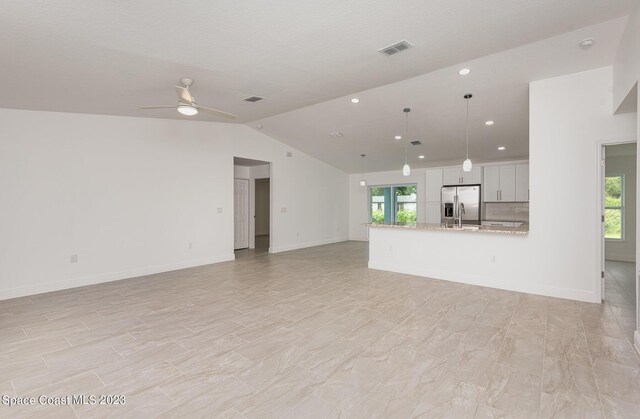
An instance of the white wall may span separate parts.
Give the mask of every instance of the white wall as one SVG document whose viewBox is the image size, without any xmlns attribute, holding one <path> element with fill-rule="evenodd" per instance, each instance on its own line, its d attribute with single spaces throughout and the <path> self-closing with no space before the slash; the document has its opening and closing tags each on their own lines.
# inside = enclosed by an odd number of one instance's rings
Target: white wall
<svg viewBox="0 0 640 419">
<path fill-rule="evenodd" d="M 402 175 L 401 168 L 395 171 L 368 173 L 365 176 L 367 183 L 366 187 L 360 186 L 359 182 L 362 178 L 362 174 L 353 174 L 349 176 L 349 236 L 350 240 L 368 240 L 368 233 L 367 228 L 362 226 L 363 223 L 367 223 L 369 214 L 367 198 L 368 194 L 368 189 L 370 186 L 391 185 L 413 183 L 417 184 L 417 222 L 424 222 L 426 215 L 425 199 L 424 195 L 426 179 L 426 169 L 420 169 L 412 170 L 410 176 L 406 177 Z"/>
<path fill-rule="evenodd" d="M 634 86 L 640 78 L 640 2 L 634 11 L 629 17 L 615 57 L 613 68 L 613 104 L 612 109 L 618 109 Z"/>
<path fill-rule="evenodd" d="M 25 295 L 233 259 L 233 156 L 273 162 L 273 206 L 278 209 L 272 215 L 272 252 L 344 240 L 348 234 L 348 175 L 243 125 L 170 120 L 11 110 L 0 111 L 0 299 Z M 70 264 L 70 254 L 78 254 L 78 263 Z M 293 157 L 285 157 L 286 151 L 293 151 Z"/>
<path fill-rule="evenodd" d="M 625 108 L 623 110 L 634 109 L 630 99 L 634 96 L 629 94 L 635 84 L 636 135 L 637 139 L 637 131 L 640 127 L 640 96 L 638 92 L 640 76 L 640 2 L 629 17 L 615 57 L 613 77 L 613 109 Z M 640 320 L 640 266 L 636 263 L 636 331 L 634 337 L 635 348 L 640 351 Z M 640 259 L 640 247 L 636 246 L 636 261 Z M 640 238 L 640 230 L 636 229 L 636 243 Z M 636 166 L 640 166 L 640 153 L 638 153 Z M 636 208 L 636 220 L 640 215 L 640 208 Z M 640 186 L 638 180 L 636 185 Z M 640 174 L 637 173 L 637 180 Z"/>
<path fill-rule="evenodd" d="M 625 195 L 624 204 L 624 240 L 606 240 L 605 247 L 606 260 L 613 260 L 631 262 L 635 262 L 636 248 L 636 154 L 634 153 L 627 156 L 618 156 L 612 157 L 606 156 L 606 176 L 624 175 L 624 191 Z M 612 151 L 616 146 L 607 147 L 607 152 Z"/>
<path fill-rule="evenodd" d="M 599 302 L 598 247 L 600 235 L 597 221 L 599 216 L 598 142 L 610 140 L 629 140 L 635 138 L 636 114 L 612 115 L 612 67 L 607 67 L 530 83 L 530 233 L 524 237 L 505 236 L 465 232 L 440 232 L 398 231 L 405 239 L 392 241 L 389 230 L 379 228 L 372 232 L 370 244 L 370 267 L 495 287 L 595 302 Z M 453 257 L 466 263 L 454 263 Z"/>
</svg>

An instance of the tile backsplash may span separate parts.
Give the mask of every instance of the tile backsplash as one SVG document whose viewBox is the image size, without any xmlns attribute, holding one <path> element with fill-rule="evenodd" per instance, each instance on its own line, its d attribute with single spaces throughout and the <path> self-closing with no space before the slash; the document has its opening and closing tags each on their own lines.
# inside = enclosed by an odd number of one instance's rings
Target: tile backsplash
<svg viewBox="0 0 640 419">
<path fill-rule="evenodd" d="M 484 212 L 482 218 L 483 220 L 502 221 L 518 221 L 529 222 L 529 202 L 500 202 L 498 203 L 485 203 Z"/>
</svg>

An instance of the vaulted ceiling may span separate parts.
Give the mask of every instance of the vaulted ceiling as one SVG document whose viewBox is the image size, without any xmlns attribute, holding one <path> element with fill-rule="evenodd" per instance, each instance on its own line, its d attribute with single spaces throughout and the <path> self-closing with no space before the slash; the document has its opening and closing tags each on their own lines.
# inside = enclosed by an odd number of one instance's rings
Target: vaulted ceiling
<svg viewBox="0 0 640 419">
<path fill-rule="evenodd" d="M 451 148 L 429 154 L 425 164 L 459 156 L 460 93 L 469 88 L 477 94 L 471 105 L 473 118 L 496 118 L 495 131 L 500 142 L 518 141 L 506 149 L 518 154 L 524 153 L 522 108 L 526 108 L 526 84 L 532 77 L 549 76 L 610 64 L 625 19 L 613 20 L 627 15 L 637 0 L 446 0 L 325 0 L 269 1 L 247 0 L 184 0 L 179 2 L 94 0 L 90 1 L 5 0 L 0 18 L 2 69 L 0 107 L 10 108 L 185 119 L 173 109 L 154 111 L 138 109 L 140 105 L 173 104 L 177 100 L 172 86 L 182 77 L 195 78 L 193 92 L 200 104 L 238 114 L 237 122 L 263 125 L 264 132 L 346 171 L 358 171 L 360 152 L 372 153 L 372 167 L 381 170 L 396 165 L 396 146 L 386 140 L 402 126 L 400 107 L 413 106 L 417 135 L 428 141 L 451 141 Z M 414 44 L 410 50 L 388 57 L 376 51 L 403 38 Z M 496 58 L 493 54 L 558 36 L 557 41 L 542 48 L 527 46 L 524 53 L 510 53 Z M 446 68 L 459 64 L 474 67 L 465 82 Z M 586 52 L 575 48 L 582 35 L 596 37 L 595 47 Z M 357 93 L 363 97 L 356 111 L 341 99 Z M 342 130 L 345 135 L 337 147 L 326 135 L 328 130 Z M 253 104 L 242 100 L 252 94 L 265 98 Z M 216 121 L 216 117 L 200 114 L 191 119 Z M 608 21 L 588 31 L 582 28 Z"/>
</svg>

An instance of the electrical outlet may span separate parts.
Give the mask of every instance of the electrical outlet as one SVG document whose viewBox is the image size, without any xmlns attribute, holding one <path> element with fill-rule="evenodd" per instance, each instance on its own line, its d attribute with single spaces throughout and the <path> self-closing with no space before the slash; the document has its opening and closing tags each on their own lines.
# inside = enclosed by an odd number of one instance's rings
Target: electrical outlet
<svg viewBox="0 0 640 419">
<path fill-rule="evenodd" d="M 493 262 L 491 263 L 496 263 L 496 256 L 492 256 L 491 261 Z"/>
<path fill-rule="evenodd" d="M 282 207 L 281 210 L 282 213 L 286 213 L 287 212 L 287 208 L 286 207 Z"/>
<path fill-rule="evenodd" d="M 217 213 L 220 214 L 222 213 L 222 208 L 220 207 L 217 208 Z"/>
<path fill-rule="evenodd" d="M 70 257 L 70 263 L 73 264 L 78 263 L 78 255 L 76 254 L 71 254 Z"/>
<path fill-rule="evenodd" d="M 193 243 L 191 242 L 188 243 L 188 248 L 191 250 L 193 247 Z"/>
</svg>

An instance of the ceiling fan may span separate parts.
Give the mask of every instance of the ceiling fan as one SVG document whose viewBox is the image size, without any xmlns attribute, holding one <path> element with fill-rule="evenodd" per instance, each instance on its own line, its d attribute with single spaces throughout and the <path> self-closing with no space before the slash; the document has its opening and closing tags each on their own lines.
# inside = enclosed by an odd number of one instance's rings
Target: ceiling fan
<svg viewBox="0 0 640 419">
<path fill-rule="evenodd" d="M 189 78 L 183 78 L 179 80 L 183 86 L 174 86 L 178 99 L 177 105 L 140 106 L 140 109 L 154 109 L 175 108 L 182 114 L 188 116 L 192 116 L 197 114 L 201 111 L 226 119 L 235 119 L 237 115 L 235 115 L 211 108 L 201 106 L 196 104 L 195 99 L 190 92 L 189 87 L 193 84 L 194 80 Z"/>
</svg>

